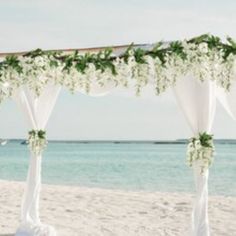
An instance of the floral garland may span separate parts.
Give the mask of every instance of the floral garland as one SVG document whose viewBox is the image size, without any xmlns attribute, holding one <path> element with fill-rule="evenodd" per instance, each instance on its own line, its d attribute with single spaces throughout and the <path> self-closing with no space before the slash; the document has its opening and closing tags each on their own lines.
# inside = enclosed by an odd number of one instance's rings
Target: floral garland
<svg viewBox="0 0 236 236">
<path fill-rule="evenodd" d="M 46 131 L 42 130 L 31 130 L 30 132 L 29 130 L 28 145 L 29 147 L 32 152 L 36 155 L 40 155 L 45 148 L 46 148 L 47 144 L 46 135 Z"/>
<path fill-rule="evenodd" d="M 214 152 L 213 135 L 210 135 L 205 132 L 204 133 L 200 133 L 198 137 L 194 137 L 190 139 L 187 149 L 187 162 L 190 167 L 192 167 L 194 162 L 198 161 L 200 165 L 200 174 L 204 174 L 207 169 L 209 168 L 213 161 L 214 156 Z"/>
<path fill-rule="evenodd" d="M 223 42 L 216 36 L 206 34 L 189 40 L 180 41 L 176 41 L 166 44 L 159 42 L 151 49 L 146 50 L 130 45 L 124 53 L 116 56 L 111 49 L 106 49 L 97 53 L 80 53 L 76 51 L 72 54 L 67 54 L 59 52 L 46 52 L 39 49 L 19 56 L 14 55 L 5 57 L 0 63 L 0 102 L 7 98 L 12 96 L 16 89 L 21 86 L 26 85 L 34 92 L 35 96 L 39 96 L 44 88 L 49 83 L 58 84 L 67 88 L 72 92 L 81 89 L 89 92 L 92 83 L 96 83 L 103 87 L 107 82 L 113 82 L 118 86 L 122 86 L 126 87 L 134 85 L 137 94 L 140 94 L 142 88 L 149 83 L 153 84 L 158 95 L 176 83 L 178 79 L 189 73 L 193 74 L 196 78 L 202 81 L 208 79 L 214 80 L 224 89 L 229 90 L 233 80 L 235 80 L 236 66 L 236 43 L 231 38 L 227 38 L 227 42 Z"/>
</svg>

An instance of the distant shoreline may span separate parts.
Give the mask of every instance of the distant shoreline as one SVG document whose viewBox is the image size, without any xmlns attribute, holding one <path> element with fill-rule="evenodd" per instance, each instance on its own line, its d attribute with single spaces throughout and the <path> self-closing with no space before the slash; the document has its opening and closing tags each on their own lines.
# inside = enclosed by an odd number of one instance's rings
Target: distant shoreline
<svg viewBox="0 0 236 236">
<path fill-rule="evenodd" d="M 178 139 L 176 140 L 48 140 L 49 142 L 58 143 L 76 143 L 85 144 L 100 143 L 104 143 L 123 144 L 136 144 L 134 143 L 143 144 L 185 144 L 189 143 L 187 139 Z M 214 140 L 215 144 L 236 144 L 236 139 L 216 139 Z M 9 142 L 17 142 L 24 143 L 27 141 L 24 139 L 3 139 L 6 140 Z"/>
</svg>

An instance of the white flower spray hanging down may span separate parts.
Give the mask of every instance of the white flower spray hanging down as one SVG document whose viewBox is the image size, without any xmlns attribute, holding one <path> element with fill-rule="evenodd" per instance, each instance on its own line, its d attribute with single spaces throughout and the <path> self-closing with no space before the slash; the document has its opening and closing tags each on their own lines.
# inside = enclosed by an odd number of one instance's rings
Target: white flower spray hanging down
<svg viewBox="0 0 236 236">
<path fill-rule="evenodd" d="M 187 149 L 187 164 L 191 167 L 193 166 L 194 162 L 198 161 L 200 168 L 200 174 L 204 174 L 207 169 L 209 168 L 213 161 L 214 155 L 214 150 L 213 135 L 210 135 L 204 132 L 199 134 L 198 137 L 194 137 L 190 139 Z"/>
<path fill-rule="evenodd" d="M 42 130 L 31 130 L 30 132 L 29 130 L 28 145 L 30 150 L 36 155 L 40 155 L 45 148 L 46 148 L 47 144 L 46 135 L 46 131 Z"/>
</svg>

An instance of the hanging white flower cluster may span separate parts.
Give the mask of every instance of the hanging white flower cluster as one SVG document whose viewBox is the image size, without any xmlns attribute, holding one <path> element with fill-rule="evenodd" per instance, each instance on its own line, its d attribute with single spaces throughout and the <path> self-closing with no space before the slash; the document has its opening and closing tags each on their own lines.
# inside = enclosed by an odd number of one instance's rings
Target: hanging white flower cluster
<svg viewBox="0 0 236 236">
<path fill-rule="evenodd" d="M 20 60 L 20 65 L 23 69 L 22 73 L 18 76 L 21 77 L 23 83 L 28 85 L 29 89 L 33 91 L 36 96 L 39 96 L 45 87 L 49 82 L 60 83 L 60 79 L 62 76 L 62 67 L 61 65 L 53 66 L 51 64 L 50 56 L 45 55 L 41 55 L 33 58 L 29 57 L 21 57 Z"/>
<path fill-rule="evenodd" d="M 229 91 L 232 84 L 235 81 L 236 77 L 236 59 L 235 55 L 231 54 L 227 57 L 226 61 L 221 62 L 223 63 L 217 65 L 218 67 L 218 76 L 216 80 L 219 86 L 224 88 L 227 91 Z"/>
<path fill-rule="evenodd" d="M 147 85 L 152 79 L 154 79 L 155 74 L 153 72 L 153 58 L 149 56 L 144 56 L 145 63 L 140 63 L 136 62 L 134 57 L 131 57 L 128 65 L 130 67 L 129 71 L 132 73 L 129 73 L 130 77 L 132 80 L 132 84 L 134 84 L 135 90 L 137 95 L 139 95 L 141 93 L 141 89 Z"/>
<path fill-rule="evenodd" d="M 103 71 L 99 70 L 98 71 L 93 63 L 89 63 L 83 73 L 78 71 L 76 68 L 72 67 L 69 72 L 64 71 L 62 74 L 61 85 L 65 87 L 70 91 L 74 93 L 76 91 L 83 90 L 89 93 L 91 85 L 93 84 L 97 84 L 102 87 L 107 83 L 110 81 L 114 80 L 113 77 L 111 70 L 107 69 Z"/>
<path fill-rule="evenodd" d="M 129 58 L 126 64 L 124 58 L 117 57 L 115 61 L 114 60 L 114 65 L 116 69 L 117 74 L 114 76 L 112 76 L 112 80 L 114 81 L 117 86 L 120 85 L 127 88 L 129 86 L 129 82 L 132 77 L 132 69 L 135 63 L 134 62 L 134 58 L 132 57 Z"/>
<path fill-rule="evenodd" d="M 52 65 L 53 60 L 50 55 L 39 55 L 34 57 L 22 56 L 17 57 L 13 56 L 6 57 L 0 64 L 0 102 L 7 98 L 12 96 L 17 89 L 21 86 L 26 85 L 32 91 L 35 96 L 39 96 L 48 83 L 61 84 L 62 76 L 63 76 L 62 69 L 62 65 L 60 61 L 57 62 L 57 66 Z"/>
<path fill-rule="evenodd" d="M 200 174 L 204 174 L 207 169 L 209 168 L 213 161 L 214 155 L 214 151 L 213 136 L 208 134 L 204 132 L 205 133 L 200 133 L 198 137 L 191 138 L 187 148 L 187 164 L 191 167 L 193 166 L 194 162 L 198 162 L 198 166 L 200 166 Z"/>
<path fill-rule="evenodd" d="M 202 81 L 207 80 L 213 80 L 217 81 L 222 80 L 222 69 L 223 63 L 226 63 L 223 58 L 223 52 L 220 50 L 213 48 L 214 49 L 209 49 L 208 44 L 204 42 L 199 44 L 188 43 L 184 42 L 183 44 L 186 55 L 187 56 L 185 66 L 185 73 L 189 73 L 194 75 L 194 77 Z"/>
<path fill-rule="evenodd" d="M 3 59 L 0 63 L 0 102 L 13 95 L 14 91 L 20 86 L 22 82 L 19 78 L 19 74 L 21 71 L 21 70 L 18 66 L 18 68 L 8 66 L 4 66 L 3 63 L 6 61 L 11 61 L 8 59 L 4 60 Z"/>
<path fill-rule="evenodd" d="M 30 149 L 34 154 L 35 155 L 40 155 L 45 148 L 46 148 L 47 144 L 46 135 L 46 131 L 42 130 L 31 130 L 30 132 L 29 130 L 28 145 Z"/>
<path fill-rule="evenodd" d="M 165 58 L 166 62 L 165 63 L 163 67 L 163 65 L 157 57 L 155 60 L 155 72 L 156 70 L 155 84 L 157 95 L 158 95 L 166 91 L 166 89 L 175 85 L 178 79 L 186 73 L 186 68 L 185 70 L 186 65 L 183 60 L 182 58 L 177 55 L 167 55 Z"/>
<path fill-rule="evenodd" d="M 39 49 L 23 55 L 15 56 L 17 55 L 8 56 L 0 62 L 0 102 L 5 99 L 12 96 L 15 91 L 21 86 L 28 86 L 36 96 L 40 95 L 42 91 L 48 83 L 53 83 L 67 88 L 72 92 L 81 90 L 89 92 L 91 85 L 96 84 L 102 87 L 111 82 L 117 86 L 127 87 L 131 86 L 135 88 L 137 94 L 140 94 L 142 88 L 149 84 L 153 85 L 157 94 L 163 93 L 168 88 L 175 85 L 180 78 L 188 74 L 191 74 L 202 81 L 210 79 L 216 81 L 218 85 L 228 90 L 236 77 L 236 43 L 230 38 L 228 38 L 228 43 L 224 43 L 217 37 L 209 35 L 203 35 L 187 41 L 177 41 L 167 44 L 159 43 L 153 48 L 144 50 L 131 45 L 125 52 L 117 56 L 109 49 L 95 53 L 89 53 L 81 54 L 76 51 L 72 54 L 65 54 L 57 52 L 44 52 Z"/>
</svg>

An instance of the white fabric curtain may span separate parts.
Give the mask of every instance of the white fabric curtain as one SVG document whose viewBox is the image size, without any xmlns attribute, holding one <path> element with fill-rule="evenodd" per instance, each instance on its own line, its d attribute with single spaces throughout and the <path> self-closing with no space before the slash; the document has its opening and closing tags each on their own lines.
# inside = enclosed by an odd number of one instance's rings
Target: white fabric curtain
<svg viewBox="0 0 236 236">
<path fill-rule="evenodd" d="M 199 133 L 204 132 L 210 133 L 212 126 L 215 114 L 216 100 L 216 87 L 215 83 L 209 80 L 202 82 L 192 76 L 186 76 L 178 81 L 178 82 L 174 88 L 174 93 L 176 97 L 177 101 L 183 112 L 188 122 L 193 134 L 193 136 L 197 136 Z M 192 236 L 209 236 L 210 234 L 209 230 L 208 215 L 208 179 L 209 171 L 207 170 L 204 175 L 200 174 L 200 169 L 199 163 L 195 162 L 193 165 L 193 169 L 196 188 L 196 197 L 193 210 L 192 217 Z"/>
<path fill-rule="evenodd" d="M 16 236 L 55 236 L 56 234 L 55 230 L 50 226 L 41 224 L 39 216 L 39 200 L 41 184 L 41 155 L 35 155 L 32 151 L 31 154 L 27 178 L 27 181 L 22 203 L 21 218 L 21 224 L 19 228 L 16 233 Z M 23 112 L 26 116 L 30 129 L 41 130 L 39 129 L 45 130 L 46 125 L 54 106 L 60 90 L 60 86 L 48 85 L 44 90 L 40 97 L 35 97 L 28 88 L 22 88 L 15 94 L 14 99 L 19 107 Z"/>
<path fill-rule="evenodd" d="M 232 119 L 233 118 L 236 122 L 236 82 L 235 82 L 231 85 L 230 90 L 231 91 L 226 91 L 222 88 L 221 87 L 217 87 L 217 98 L 225 109 Z"/>
</svg>

